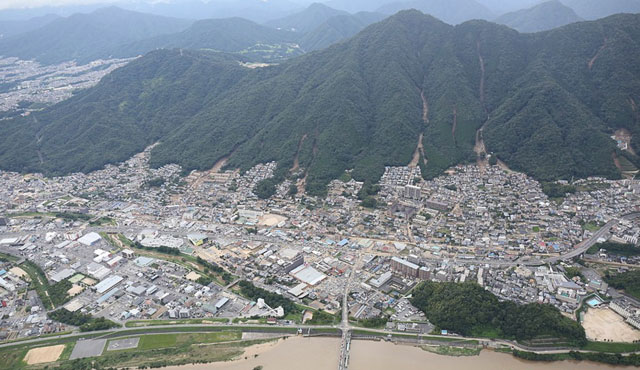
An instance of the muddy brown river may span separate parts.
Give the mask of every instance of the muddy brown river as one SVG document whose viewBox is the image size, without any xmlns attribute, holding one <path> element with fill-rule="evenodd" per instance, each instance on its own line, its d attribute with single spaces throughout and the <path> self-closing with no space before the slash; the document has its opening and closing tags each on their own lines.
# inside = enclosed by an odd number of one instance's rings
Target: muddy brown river
<svg viewBox="0 0 640 370">
<path fill-rule="evenodd" d="M 461 357 L 444 356 L 424 351 L 416 347 L 383 342 L 363 341 L 352 341 L 351 346 L 351 358 L 348 370 L 412 370 L 416 369 L 459 370 L 469 369 L 478 370 L 588 370 L 623 369 L 627 368 L 588 362 L 530 362 L 517 359 L 509 354 L 498 353 L 490 351 L 482 351 L 479 356 Z M 338 368 L 338 363 L 340 340 L 332 338 L 307 338 L 295 337 L 285 340 L 249 347 L 240 360 L 230 362 L 170 367 L 164 369 L 173 370 L 251 370 L 261 365 L 264 370 L 333 370 Z"/>
</svg>

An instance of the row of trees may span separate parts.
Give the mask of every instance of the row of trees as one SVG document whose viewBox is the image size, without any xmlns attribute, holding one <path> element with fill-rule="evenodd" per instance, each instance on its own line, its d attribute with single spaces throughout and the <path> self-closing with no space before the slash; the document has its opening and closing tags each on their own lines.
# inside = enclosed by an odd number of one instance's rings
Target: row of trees
<svg viewBox="0 0 640 370">
<path fill-rule="evenodd" d="M 177 256 L 181 255 L 181 251 L 177 248 L 173 248 L 165 246 L 153 247 L 146 247 L 139 242 L 133 242 L 133 246 L 138 249 L 153 251 L 158 252 L 164 254 Z"/>
<path fill-rule="evenodd" d="M 208 270 L 220 275 L 224 282 L 229 283 L 233 282 L 233 276 L 221 267 L 219 265 L 209 262 L 198 256 L 195 261 L 206 269 L 204 270 Z M 208 285 L 207 283 L 202 285 Z"/>
</svg>

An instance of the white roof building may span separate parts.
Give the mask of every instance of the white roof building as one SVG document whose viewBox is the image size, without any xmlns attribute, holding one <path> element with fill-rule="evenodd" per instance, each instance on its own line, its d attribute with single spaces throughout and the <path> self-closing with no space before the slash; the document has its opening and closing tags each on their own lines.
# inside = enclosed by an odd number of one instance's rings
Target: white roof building
<svg viewBox="0 0 640 370">
<path fill-rule="evenodd" d="M 116 275 L 112 275 L 99 283 L 94 287 L 99 294 L 102 294 L 106 292 L 118 284 L 122 281 L 123 281 L 123 277 Z"/>
<path fill-rule="evenodd" d="M 100 264 L 93 262 L 92 262 L 85 268 L 87 269 L 87 273 L 92 276 L 99 280 L 102 279 L 111 273 L 110 269 Z"/>
<path fill-rule="evenodd" d="M 51 276 L 51 280 L 57 283 L 65 279 L 70 277 L 75 274 L 76 271 L 72 269 L 64 269 Z"/>
<path fill-rule="evenodd" d="M 85 235 L 79 239 L 77 240 L 82 244 L 88 246 L 92 246 L 99 242 L 102 238 L 101 237 L 98 233 L 92 232 L 90 233 Z"/>
<path fill-rule="evenodd" d="M 318 271 L 310 265 L 301 265 L 295 269 L 290 272 L 292 276 L 308 285 L 315 286 L 326 278 L 326 275 Z"/>
</svg>

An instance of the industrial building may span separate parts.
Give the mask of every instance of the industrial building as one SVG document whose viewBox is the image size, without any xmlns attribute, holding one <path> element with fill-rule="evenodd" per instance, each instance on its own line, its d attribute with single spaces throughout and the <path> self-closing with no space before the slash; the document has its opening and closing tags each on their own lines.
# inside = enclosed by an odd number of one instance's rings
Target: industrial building
<svg viewBox="0 0 640 370">
<path fill-rule="evenodd" d="M 118 284 L 123 281 L 123 277 L 117 275 L 113 275 L 105 279 L 96 285 L 94 287 L 97 293 L 102 294 L 108 291 L 114 287 Z"/>
<path fill-rule="evenodd" d="M 97 233 L 93 232 L 91 232 L 78 239 L 79 240 L 77 241 L 86 246 L 93 246 L 100 242 L 102 240 L 101 236 Z"/>
<path fill-rule="evenodd" d="M 307 284 L 307 285 L 314 286 L 324 280 L 327 276 L 317 270 L 311 266 L 307 265 L 303 265 L 296 268 L 289 273 L 297 279 Z"/>
</svg>

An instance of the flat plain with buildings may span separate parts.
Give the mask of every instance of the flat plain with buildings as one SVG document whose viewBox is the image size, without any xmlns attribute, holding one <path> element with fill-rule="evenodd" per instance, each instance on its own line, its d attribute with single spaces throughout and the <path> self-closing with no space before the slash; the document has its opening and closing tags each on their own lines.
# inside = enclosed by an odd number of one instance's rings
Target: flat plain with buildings
<svg viewBox="0 0 640 370">
<path fill-rule="evenodd" d="M 252 193 L 256 183 L 273 175 L 275 163 L 262 164 L 246 172 L 213 170 L 180 177 L 180 167 L 148 168 L 148 150 L 126 162 L 97 172 L 55 178 L 0 172 L 0 252 L 12 257 L 1 262 L 0 279 L 2 339 L 12 340 L 75 329 L 50 319 L 46 313 L 58 308 L 103 317 L 121 325 L 135 326 L 146 320 L 202 319 L 222 323 L 269 323 L 295 327 L 306 323 L 319 311 L 337 315 L 344 308 L 353 322 L 384 316 L 389 318 L 385 330 L 429 334 L 435 329 L 426 316 L 409 302 L 410 290 L 420 281 L 475 282 L 502 299 L 520 303 L 549 303 L 576 320 L 584 319 L 581 307 L 615 312 L 632 333 L 640 328 L 640 303 L 608 286 L 602 275 L 605 270 L 625 271 L 634 268 L 638 260 L 617 258 L 602 251 L 594 255 L 584 254 L 592 245 L 610 240 L 637 244 L 640 226 L 636 217 L 640 188 L 634 180 L 609 181 L 597 177 L 575 182 L 581 190 L 559 202 L 548 198 L 534 179 L 498 166 L 469 165 L 452 168 L 447 175 L 429 181 L 421 180 L 418 167 L 387 167 L 378 196 L 382 205 L 375 209 L 362 208 L 356 196 L 362 185 L 354 180 L 332 182 L 326 200 L 288 193 L 286 182 L 272 199 L 260 200 Z M 280 307 L 271 307 L 261 298 L 246 298 L 237 285 L 243 279 L 264 290 L 284 296 L 305 308 L 302 315 L 289 315 Z M 58 305 L 47 301 L 33 289 L 34 274 L 23 265 L 27 260 L 43 271 L 49 287 L 67 281 L 70 287 Z M 219 271 L 213 279 L 203 279 L 209 272 L 195 262 L 203 262 Z M 579 277 L 566 271 L 579 268 Z"/>
</svg>

